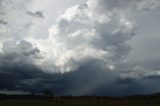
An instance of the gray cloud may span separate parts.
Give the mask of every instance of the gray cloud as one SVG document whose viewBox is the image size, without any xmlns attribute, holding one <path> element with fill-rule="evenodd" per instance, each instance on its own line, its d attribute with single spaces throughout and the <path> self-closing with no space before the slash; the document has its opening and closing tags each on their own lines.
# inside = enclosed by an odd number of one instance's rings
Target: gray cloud
<svg viewBox="0 0 160 106">
<path fill-rule="evenodd" d="M 0 24 L 6 25 L 8 23 L 6 21 L 0 20 Z"/>
<path fill-rule="evenodd" d="M 147 0 L 102 0 L 96 1 L 98 0 L 94 0 L 92 1 L 88 1 L 91 2 L 92 5 L 97 5 L 97 9 L 99 9 L 98 12 L 99 10 L 104 12 L 105 11 L 116 11 L 114 10 L 118 11 L 116 10 L 120 11 L 126 8 L 129 10 L 134 10 L 132 9 L 136 10 L 149 11 L 157 7 L 158 5 L 159 7 L 159 1 L 157 0 L 151 0 L 153 1 Z"/>
<path fill-rule="evenodd" d="M 42 11 L 37 11 L 33 13 L 34 12 L 27 11 L 26 13 L 31 16 L 35 17 L 36 18 L 45 18 L 45 17 Z"/>
<path fill-rule="evenodd" d="M 3 43 L 3 52 L 4 54 L 16 52 L 17 53 L 36 53 L 32 51 L 35 51 L 35 47 L 34 49 L 33 46 L 30 42 L 23 40 L 19 40 L 21 41 L 7 41 Z M 37 48 L 36 50 L 38 51 Z"/>
<path fill-rule="evenodd" d="M 0 54 L 0 79 L 1 79 L 0 83 L 1 85 L 0 89 L 6 89 L 15 90 L 21 81 L 29 79 L 34 79 L 38 77 L 38 76 L 43 73 L 34 65 L 35 59 L 39 59 L 39 56 L 38 56 L 40 52 L 37 48 L 33 47 L 33 46 L 30 42 L 23 40 L 19 41 L 7 41 L 3 43 L 3 53 Z"/>
</svg>

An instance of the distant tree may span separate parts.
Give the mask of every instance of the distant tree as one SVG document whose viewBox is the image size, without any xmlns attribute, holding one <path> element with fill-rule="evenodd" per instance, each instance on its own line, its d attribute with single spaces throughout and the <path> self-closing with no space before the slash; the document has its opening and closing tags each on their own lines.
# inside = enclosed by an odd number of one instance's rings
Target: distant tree
<svg viewBox="0 0 160 106">
<path fill-rule="evenodd" d="M 50 98 L 53 98 L 54 97 L 53 93 L 49 90 L 46 90 L 42 92 L 44 96 L 46 96 Z"/>
<path fill-rule="evenodd" d="M 36 94 L 32 91 L 30 91 L 30 95 L 33 96 Z"/>
</svg>

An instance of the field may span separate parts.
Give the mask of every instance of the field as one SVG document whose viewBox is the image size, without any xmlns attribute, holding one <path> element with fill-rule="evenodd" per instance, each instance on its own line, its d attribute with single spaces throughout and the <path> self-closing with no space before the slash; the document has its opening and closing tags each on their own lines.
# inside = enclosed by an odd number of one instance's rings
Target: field
<svg viewBox="0 0 160 106">
<path fill-rule="evenodd" d="M 48 97 L 23 97 L 19 96 L 21 97 L 14 97 L 16 98 L 11 97 L 3 99 L 1 99 L 0 104 L 0 106 L 160 106 L 160 97 L 158 96 L 143 96 L 125 97 L 90 97 L 86 96 L 78 97 L 56 97 L 52 98 Z"/>
</svg>

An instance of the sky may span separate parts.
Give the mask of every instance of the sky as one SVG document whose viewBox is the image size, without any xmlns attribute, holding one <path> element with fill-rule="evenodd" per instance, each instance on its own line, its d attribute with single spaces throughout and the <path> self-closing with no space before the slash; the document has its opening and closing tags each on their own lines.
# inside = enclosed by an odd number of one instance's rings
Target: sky
<svg viewBox="0 0 160 106">
<path fill-rule="evenodd" d="M 160 20 L 160 0 L 41 0 L 43 1 L 35 0 L 0 0 L 0 92 L 11 93 L 18 93 L 33 92 L 38 93 L 48 89 L 52 91 L 56 95 L 72 95 L 76 96 L 83 95 L 89 95 L 118 96 L 125 95 L 146 94 L 160 92 L 160 87 L 159 83 L 160 79 L 160 34 Z"/>
</svg>

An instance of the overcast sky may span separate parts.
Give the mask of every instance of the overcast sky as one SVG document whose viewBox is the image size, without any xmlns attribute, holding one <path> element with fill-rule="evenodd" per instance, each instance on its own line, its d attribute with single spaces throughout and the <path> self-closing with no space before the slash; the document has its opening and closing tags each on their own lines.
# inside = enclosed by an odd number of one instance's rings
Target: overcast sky
<svg viewBox="0 0 160 106">
<path fill-rule="evenodd" d="M 160 79 L 160 34 L 160 1 L 158 0 L 44 0 L 40 2 L 39 0 L 1 0 L 0 3 L 0 92 L 40 92 L 47 89 L 51 90 L 58 95 L 122 95 L 143 94 L 155 92 L 160 92 L 160 87 L 159 83 Z"/>
</svg>

